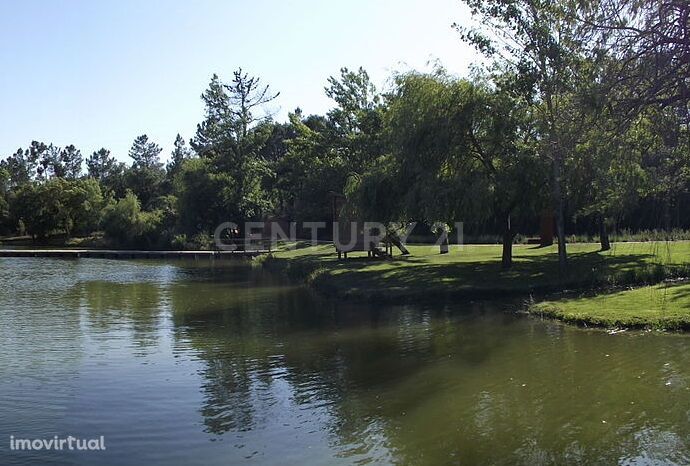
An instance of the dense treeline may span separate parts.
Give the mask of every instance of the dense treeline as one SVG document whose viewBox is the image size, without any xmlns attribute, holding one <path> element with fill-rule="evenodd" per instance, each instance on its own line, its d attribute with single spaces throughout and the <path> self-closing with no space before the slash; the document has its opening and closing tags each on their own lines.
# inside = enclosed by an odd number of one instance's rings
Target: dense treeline
<svg viewBox="0 0 690 466">
<path fill-rule="evenodd" d="M 429 73 L 409 72 L 393 76 L 391 89 L 379 93 L 364 70 L 342 69 L 340 75 L 329 79 L 325 91 L 335 105 L 326 115 L 305 115 L 297 108 L 285 123 L 274 121 L 265 109 L 280 95 L 240 69 L 227 82 L 214 75 L 202 96 L 206 112 L 188 146 L 179 134 L 166 166 L 161 161 L 161 148 L 144 135 L 135 139 L 129 153 L 131 164 L 120 163 L 104 148 L 84 159 L 73 145 L 62 148 L 35 141 L 0 162 L 0 232 L 28 234 L 39 240 L 54 232 L 83 234 L 102 229 L 110 240 L 122 246 L 171 247 L 204 247 L 219 223 L 278 218 L 297 221 L 331 221 L 331 194 L 347 195 L 346 214 L 353 218 L 385 222 L 393 230 L 413 220 L 428 226 L 464 221 L 466 234 L 498 233 L 504 237 L 503 266 L 511 266 L 511 245 L 517 233 L 535 234 L 544 211 L 554 213 L 561 265 L 566 267 L 566 232 L 597 232 L 605 249 L 611 228 L 650 229 L 688 228 L 687 203 L 690 180 L 690 5 L 680 0 L 641 2 L 634 0 L 463 0 L 471 8 L 477 27 L 458 27 L 459 35 L 485 55 L 487 65 L 463 80 L 438 67 Z"/>
</svg>

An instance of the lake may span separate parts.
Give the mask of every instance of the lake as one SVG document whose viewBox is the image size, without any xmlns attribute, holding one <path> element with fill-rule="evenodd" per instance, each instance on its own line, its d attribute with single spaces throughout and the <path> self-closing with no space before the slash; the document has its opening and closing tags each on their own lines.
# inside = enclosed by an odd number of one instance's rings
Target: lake
<svg viewBox="0 0 690 466">
<path fill-rule="evenodd" d="M 402 464 L 595 464 L 690 464 L 690 335 L 649 332 L 608 333 L 602 330 L 584 329 L 517 314 L 518 304 L 460 301 L 434 304 L 384 305 L 329 301 L 256 267 L 234 262 L 176 262 L 2 258 L 0 270 L 0 464 L 311 464 L 393 463 Z M 104 437 L 106 451 L 10 451 L 10 438 Z"/>
</svg>

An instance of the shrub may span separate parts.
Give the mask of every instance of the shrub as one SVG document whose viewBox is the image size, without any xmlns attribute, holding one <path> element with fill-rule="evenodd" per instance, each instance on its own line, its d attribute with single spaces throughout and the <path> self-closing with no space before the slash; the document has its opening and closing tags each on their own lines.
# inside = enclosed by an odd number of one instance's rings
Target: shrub
<svg viewBox="0 0 690 466">
<path fill-rule="evenodd" d="M 174 249 L 178 250 L 182 250 L 186 249 L 187 245 L 187 238 L 186 234 L 176 234 L 178 235 L 174 235 L 171 241 L 171 247 Z"/>
<path fill-rule="evenodd" d="M 145 212 L 141 210 L 141 204 L 134 193 L 127 191 L 125 197 L 107 206 L 103 211 L 102 228 L 106 236 L 120 246 L 151 246 L 155 237 L 158 232 L 162 217 L 161 211 Z"/>
</svg>

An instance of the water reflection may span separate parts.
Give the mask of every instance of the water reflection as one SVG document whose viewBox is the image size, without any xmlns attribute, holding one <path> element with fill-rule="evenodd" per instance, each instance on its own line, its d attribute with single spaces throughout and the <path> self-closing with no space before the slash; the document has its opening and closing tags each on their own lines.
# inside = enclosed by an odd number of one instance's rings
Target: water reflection
<svg viewBox="0 0 690 466">
<path fill-rule="evenodd" d="M 227 303 L 214 309 L 204 306 L 203 320 L 190 304 L 172 297 L 173 316 L 183 345 L 190 344 L 207 363 L 203 414 L 208 431 L 219 435 L 226 432 L 267 429 L 277 405 L 288 403 L 320 413 L 313 421 L 330 435 L 329 441 L 339 454 L 397 458 L 412 462 L 481 461 L 523 458 L 526 462 L 597 461 L 616 462 L 636 451 L 654 455 L 642 439 L 647 437 L 648 401 L 663 398 L 654 424 L 673 418 L 674 405 L 667 397 L 675 392 L 676 402 L 685 407 L 684 413 L 661 434 L 681 442 L 658 442 L 656 458 L 685 458 L 688 408 L 687 372 L 657 362 L 661 360 L 687 361 L 687 338 L 638 334 L 614 336 L 516 317 L 479 304 L 436 308 L 412 307 L 377 308 L 337 304 L 317 299 L 298 289 L 288 293 L 269 284 L 266 289 L 243 290 L 232 299 L 233 289 L 212 286 L 205 289 L 204 296 L 215 295 L 211 301 Z M 668 386 L 663 372 L 672 372 L 675 382 Z M 633 369 L 646 377 L 632 375 Z"/>
<path fill-rule="evenodd" d="M 112 451 L 100 458 L 104 464 L 130 462 L 220 464 L 242 460 L 280 464 L 372 461 L 418 464 L 491 463 L 688 463 L 690 459 L 690 342 L 688 336 L 633 333 L 610 335 L 514 315 L 512 304 L 456 303 L 434 306 L 382 306 L 340 303 L 319 298 L 255 267 L 181 263 L 23 260 L 32 261 L 30 274 L 26 262 L 0 261 L 0 281 L 12 284 L 0 293 L 0 343 L 17 357 L 0 356 L 0 431 L 105 431 L 113 443 Z M 0 462 L 19 463 L 33 457 L 4 457 L 0 451 Z M 68 457 L 71 463 L 89 462 L 84 458 Z"/>
</svg>

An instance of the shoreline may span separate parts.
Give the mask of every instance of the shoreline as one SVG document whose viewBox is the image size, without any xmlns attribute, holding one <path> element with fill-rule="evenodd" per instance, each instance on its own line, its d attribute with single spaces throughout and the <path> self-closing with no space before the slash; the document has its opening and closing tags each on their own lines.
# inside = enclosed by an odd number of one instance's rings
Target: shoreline
<svg viewBox="0 0 690 466">
<path fill-rule="evenodd" d="M 571 254 L 572 273 L 565 279 L 555 279 L 551 273 L 556 249 L 538 252 L 525 246 L 516 246 L 516 262 L 525 261 L 523 265 L 507 271 L 500 271 L 500 254 L 492 260 L 481 256 L 492 245 L 464 246 L 463 250 L 452 255 L 398 256 L 390 260 L 369 260 L 354 258 L 343 261 L 333 260 L 325 248 L 309 252 L 304 249 L 274 252 L 259 259 L 263 266 L 304 284 L 321 294 L 335 299 L 386 303 L 425 302 L 432 300 L 471 299 L 481 300 L 500 299 L 516 299 L 525 302 L 522 311 L 536 317 L 551 318 L 570 324 L 588 327 L 690 331 L 690 242 L 669 243 L 616 243 L 610 252 L 596 251 L 597 244 L 583 244 Z M 674 296 L 665 301 L 656 299 L 656 295 L 665 296 L 670 288 Z M 538 256 L 541 262 L 533 261 Z"/>
<path fill-rule="evenodd" d="M 65 248 L 63 249 L 0 249 L 0 257 L 13 258 L 37 257 L 70 259 L 87 258 L 118 259 L 206 259 L 212 260 L 216 259 L 253 258 L 269 252 L 268 250 L 236 251 L 183 250 L 137 250 L 115 249 L 91 249 Z"/>
<path fill-rule="evenodd" d="M 600 252 L 597 244 L 573 243 L 569 245 L 571 274 L 562 280 L 555 271 L 555 247 L 537 248 L 526 245 L 515 245 L 515 266 L 509 270 L 501 270 L 497 244 L 465 245 L 446 255 L 438 255 L 438 249 L 427 245 L 408 245 L 414 253 L 409 256 L 396 256 L 390 259 L 369 259 L 357 256 L 338 261 L 331 245 L 244 251 L 87 249 L 83 248 L 0 249 L 0 257 L 25 257 L 131 259 L 165 259 L 210 260 L 247 259 L 333 299 L 392 304 L 411 302 L 449 301 L 455 299 L 484 300 L 515 300 L 523 303 L 519 311 L 537 317 L 554 319 L 570 324 L 586 327 L 690 331 L 690 241 L 673 242 L 636 242 L 614 243 L 612 251 Z"/>
</svg>

